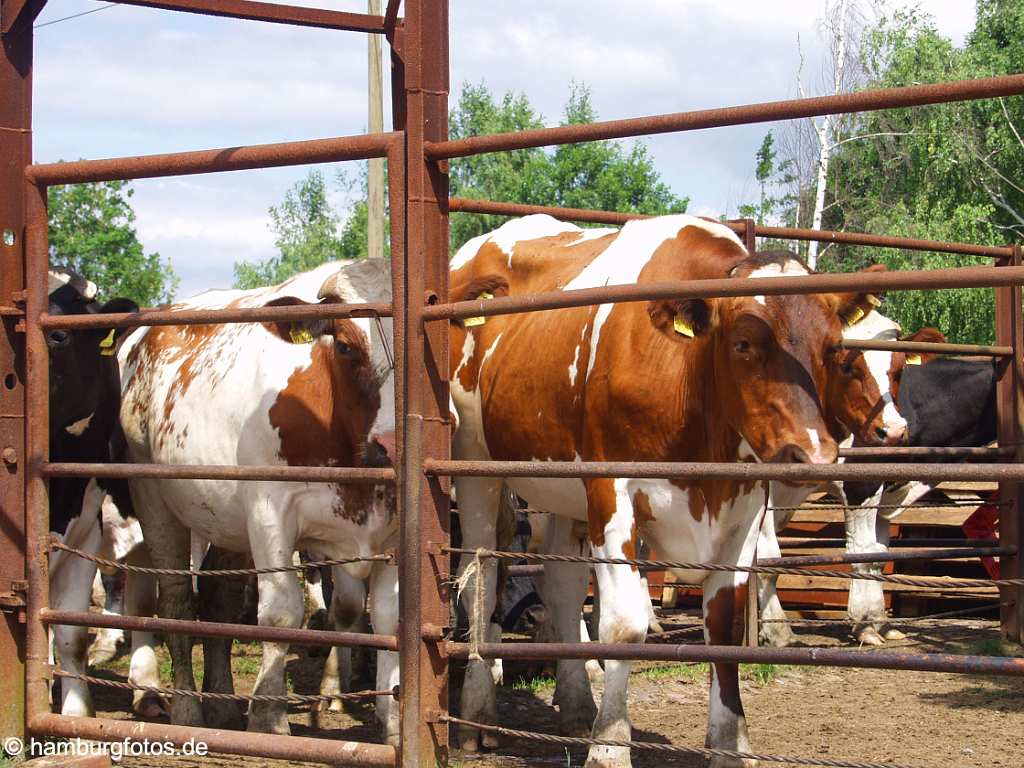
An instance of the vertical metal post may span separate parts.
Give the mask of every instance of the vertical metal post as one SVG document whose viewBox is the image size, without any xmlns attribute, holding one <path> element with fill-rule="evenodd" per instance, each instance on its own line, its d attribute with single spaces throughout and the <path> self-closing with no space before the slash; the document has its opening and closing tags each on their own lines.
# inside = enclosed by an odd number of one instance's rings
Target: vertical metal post
<svg viewBox="0 0 1024 768">
<path fill-rule="evenodd" d="M 384 220 L 385 216 L 384 193 L 384 158 L 373 158 L 368 161 L 368 234 L 367 253 L 370 258 L 382 258 L 384 254 Z M 383 132 L 382 76 L 381 51 L 381 35 L 368 34 L 368 133 L 373 134 Z M 368 0 L 368 14 L 373 15 L 380 15 L 380 0 Z"/>
<path fill-rule="evenodd" d="M 0 58 L 0 229 L 0 304 L 6 309 L 2 317 L 4 338 L 0 346 L 0 449 L 3 479 L 0 483 L 0 593 L 8 604 L 0 614 L 0 688 L 5 692 L 0 703 L 0 735 L 22 737 L 25 718 L 24 677 L 25 638 L 25 610 L 16 604 L 24 597 L 25 581 L 25 382 L 23 320 L 15 310 L 16 302 L 24 299 L 25 220 L 24 169 L 32 160 L 31 113 L 33 32 L 30 14 L 25 13 L 2 37 L 3 54 Z"/>
<path fill-rule="evenodd" d="M 406 132 L 405 317 L 403 382 L 405 414 L 404 450 L 400 470 L 401 483 L 400 630 L 402 710 L 400 764 L 406 768 L 447 764 L 447 726 L 437 721 L 436 714 L 447 709 L 447 661 L 436 641 L 423 638 L 424 624 L 447 625 L 447 591 L 441 582 L 442 561 L 431 555 L 430 545 L 447 541 L 449 526 L 448 479 L 426 479 L 422 472 L 423 459 L 449 457 L 448 329 L 445 323 L 423 324 L 423 304 L 447 298 L 448 260 L 447 200 L 448 190 L 447 163 L 427 162 L 422 148 L 426 140 L 447 140 L 448 94 L 448 0 L 406 0 L 404 35 L 404 115 Z"/>
<path fill-rule="evenodd" d="M 744 222 L 744 243 L 749 253 L 752 254 L 756 252 L 756 224 L 754 220 L 749 218 L 743 220 Z"/>
<path fill-rule="evenodd" d="M 998 438 L 1000 445 L 1013 446 L 1015 454 L 1011 461 L 1024 461 L 1024 447 L 1020 444 L 1024 432 L 1021 421 L 1024 416 L 1024 363 L 1024 312 L 1021 286 L 995 288 L 996 330 L 996 345 L 1012 345 L 1014 352 L 1013 357 L 1001 359 L 997 387 Z M 1015 546 L 1024 554 L 1024 522 L 1021 517 L 1024 509 L 1024 486 L 1018 483 L 1000 482 L 999 497 L 1003 505 L 1000 512 L 999 535 L 1001 543 Z M 1001 591 L 1001 608 L 1000 613 L 1002 632 L 1006 639 L 1018 643 L 1024 641 L 1024 587 L 1003 587 Z M 1020 554 L 1000 557 L 1000 569 L 1002 578 L 1021 578 L 1024 573 L 1024 557 Z M 1000 266 L 1020 266 L 1022 262 L 1021 245 L 1013 245 L 1013 256 L 999 260 Z"/>
<path fill-rule="evenodd" d="M 49 457 L 49 355 L 44 333 L 38 320 L 47 307 L 48 227 L 46 187 L 26 185 L 27 226 L 26 231 L 26 360 L 27 364 L 26 413 L 30 415 L 26 425 L 26 563 L 28 580 L 26 642 L 26 720 L 29 725 L 35 717 L 49 712 L 48 632 L 39 614 L 49 603 L 48 564 L 49 510 L 48 487 L 42 475 L 42 466 Z"/>
</svg>

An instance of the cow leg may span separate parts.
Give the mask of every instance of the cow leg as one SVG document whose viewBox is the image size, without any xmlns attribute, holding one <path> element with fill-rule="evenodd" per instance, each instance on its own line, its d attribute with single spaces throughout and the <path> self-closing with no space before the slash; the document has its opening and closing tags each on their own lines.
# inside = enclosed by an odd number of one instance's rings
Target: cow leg
<svg viewBox="0 0 1024 768">
<path fill-rule="evenodd" d="M 643 588 L 647 597 L 647 605 L 649 628 L 649 632 L 658 634 L 664 631 L 662 626 L 653 606 L 653 602 L 650 597 L 650 590 L 647 576 L 643 574 L 642 579 Z M 637 548 L 637 558 L 647 560 L 651 559 L 651 547 L 647 542 L 641 539 Z"/>
<path fill-rule="evenodd" d="M 371 622 L 374 634 L 396 635 L 398 631 L 398 593 L 399 587 L 397 566 L 377 562 L 373 566 L 370 579 Z M 378 696 L 376 700 L 376 715 L 386 743 L 395 746 L 399 745 L 400 729 L 400 718 L 399 703 L 393 696 Z M 400 665 L 398 652 L 380 650 L 377 655 L 376 690 L 393 690 L 399 683 Z"/>
<path fill-rule="evenodd" d="M 258 625 L 296 628 L 300 626 L 303 618 L 303 595 L 301 587 L 293 571 L 258 575 Z M 294 536 L 255 521 L 259 534 L 249 536 L 255 568 L 269 568 L 291 565 L 294 548 Z M 288 643 L 264 642 L 261 668 L 254 687 L 254 694 L 280 696 L 288 694 L 285 679 L 285 662 L 288 649 Z M 252 702 L 249 709 L 248 730 L 290 735 L 286 704 L 276 702 Z"/>
<path fill-rule="evenodd" d="M 133 487 L 133 503 L 153 565 L 158 568 L 184 570 L 190 568 L 191 537 L 189 530 L 178 521 L 172 510 L 167 507 L 157 486 L 146 483 L 140 483 Z M 158 580 L 158 614 L 162 618 L 190 621 L 196 618 L 196 608 L 191 577 L 180 575 L 159 575 Z M 196 691 L 192 661 L 192 636 L 169 633 L 164 637 L 170 653 L 174 688 L 192 691 Z M 202 709 L 199 700 L 190 696 L 172 696 L 171 723 L 176 725 L 203 726 Z"/>
<path fill-rule="evenodd" d="M 159 666 L 155 651 L 156 641 L 154 633 L 133 630 L 130 634 L 131 642 L 131 654 L 128 680 L 132 684 L 150 687 L 160 687 Z M 157 576 L 150 574 L 128 572 L 126 576 L 123 603 L 125 616 L 152 617 L 157 610 Z M 171 712 L 162 696 L 137 690 L 133 693 L 133 710 L 137 716 L 146 719 L 169 717 Z M 148 567 L 152 565 L 147 548 L 141 545 L 129 553 L 126 559 L 127 564 Z"/>
<path fill-rule="evenodd" d="M 711 665 L 711 685 L 709 705 L 709 718 L 706 742 L 707 747 L 744 752 L 750 752 L 749 739 L 740 694 L 737 664 L 716 663 Z M 708 645 L 742 645 L 744 633 L 747 581 L 746 573 L 710 573 L 703 583 L 705 634 Z M 754 768 L 756 761 L 722 757 L 715 757 L 710 762 L 710 768 Z"/>
<path fill-rule="evenodd" d="M 876 539 L 883 552 L 887 551 L 890 543 L 891 535 L 891 530 L 890 526 L 891 516 L 885 511 L 880 510 L 876 520 Z M 897 641 L 906 639 L 906 635 L 899 630 L 892 627 L 886 628 L 878 627 L 885 641 Z M 878 611 L 879 615 L 886 616 L 883 590 L 882 601 Z M 879 573 L 883 569 L 879 563 Z M 879 582 L 879 587 L 883 586 Z"/>
<path fill-rule="evenodd" d="M 246 577 L 200 576 L 198 580 L 198 612 L 201 621 L 238 623 L 241 617 Z M 204 638 L 202 642 L 203 648 L 203 692 L 234 694 L 234 689 L 231 671 L 231 655 L 232 643 L 230 639 Z M 225 729 L 241 729 L 243 722 L 241 708 L 239 702 L 227 700 L 204 700 L 202 704 L 204 717 L 207 727 Z M 210 546 L 202 563 L 203 570 L 246 568 L 250 562 L 247 555 L 223 550 L 214 546 Z"/>
<path fill-rule="evenodd" d="M 589 578 L 589 567 L 585 564 L 549 562 L 545 564 L 544 588 L 542 596 L 547 607 L 547 615 L 559 642 L 579 643 L 582 604 L 585 600 Z M 597 713 L 584 660 L 559 660 L 557 664 L 556 687 L 553 701 L 559 706 L 559 725 L 561 732 L 567 735 L 586 735 L 592 727 Z M 572 535 L 573 521 L 554 515 L 547 528 L 543 549 L 544 553 L 577 555 L 584 554 L 581 540 Z"/>
<path fill-rule="evenodd" d="M 484 548 L 492 549 L 496 546 L 497 518 L 502 483 L 498 479 L 461 477 L 455 480 L 463 542 L 463 547 L 471 549 Z M 482 620 L 488 626 L 496 604 L 497 560 L 482 557 L 479 562 L 479 570 L 469 575 L 461 589 L 460 598 L 468 617 L 471 639 L 478 632 L 481 639 L 490 639 L 492 633 L 483 631 L 477 625 Z M 460 710 L 463 719 L 489 724 L 497 724 L 496 692 L 491 659 L 468 661 L 461 697 Z M 483 747 L 497 747 L 497 736 L 491 733 L 480 734 L 476 729 L 461 727 L 459 737 L 461 748 L 468 752 L 477 752 L 482 738 Z M 462 586 L 466 569 L 477 561 L 471 556 L 463 554 L 459 567 L 459 582 Z M 483 590 L 478 607 L 476 596 L 479 588 Z"/>
<path fill-rule="evenodd" d="M 595 564 L 595 572 L 602 599 L 598 634 L 602 643 L 638 643 L 644 641 L 648 627 L 647 602 L 639 570 L 627 565 Z M 601 480 L 587 483 L 588 503 L 592 537 L 602 541 L 592 547 L 594 556 L 600 558 L 617 558 L 632 557 L 634 553 L 634 519 L 632 503 L 627 490 L 627 480 Z M 606 660 L 604 667 L 605 689 L 593 728 L 592 738 L 629 741 L 632 732 L 627 709 L 628 679 L 632 662 L 621 660 Z M 585 768 L 627 768 L 631 765 L 629 748 L 594 746 L 589 751 Z M 607 521 L 600 536 L 593 535 L 595 521 Z"/>
<path fill-rule="evenodd" d="M 51 554 L 52 568 L 50 578 L 51 606 L 57 610 L 89 612 L 92 587 L 97 568 L 95 563 L 70 553 L 60 552 Z M 90 553 L 97 553 L 101 545 L 101 534 L 99 522 L 99 512 L 103 494 L 94 481 L 90 481 L 84 492 L 79 516 L 71 521 L 64 536 L 64 543 Z M 87 671 L 86 660 L 89 644 L 87 627 L 54 625 L 53 630 L 54 645 L 60 661 L 60 667 L 70 674 L 85 675 Z M 83 681 L 65 677 L 61 679 L 62 702 L 61 711 L 62 715 L 93 716 L 93 708 L 88 684 Z"/>
<path fill-rule="evenodd" d="M 883 645 L 884 641 L 878 629 L 885 617 L 884 596 L 881 582 L 858 579 L 851 579 L 848 600 L 848 614 L 853 624 L 853 633 L 858 642 L 868 645 Z M 877 540 L 877 506 L 880 495 L 876 494 L 866 500 L 862 506 L 846 509 L 845 518 L 847 553 L 879 553 L 885 549 Z M 855 573 L 881 573 L 880 564 L 855 564 L 851 567 Z"/>
<path fill-rule="evenodd" d="M 341 566 L 332 568 L 334 587 L 328 618 L 336 631 L 361 632 L 365 629 L 363 622 L 366 604 L 366 588 L 364 580 L 351 575 Z M 354 674 L 352 665 L 353 649 L 349 646 L 333 646 L 327 657 L 321 682 L 320 691 L 321 695 L 334 695 L 350 691 Z M 330 702 L 329 706 L 321 706 L 332 711 L 339 712 L 343 710 L 342 701 L 336 698 Z"/>
<path fill-rule="evenodd" d="M 89 649 L 88 658 L 88 666 L 96 666 L 111 660 L 117 655 L 118 647 L 125 639 L 125 630 L 110 628 L 98 628 Z M 101 586 L 104 597 L 102 603 L 103 615 L 123 615 L 123 601 L 126 573 L 117 570 L 113 576 L 107 577 L 97 570 L 96 579 Z M 93 602 L 95 605 L 97 589 L 94 582 L 93 593 Z M 105 552 L 100 556 L 107 556 Z"/>
<path fill-rule="evenodd" d="M 777 574 L 758 574 L 756 580 L 760 610 L 759 642 L 778 647 L 789 646 L 795 639 L 777 592 Z M 757 556 L 765 559 L 781 557 L 781 551 L 776 534 L 777 524 L 775 517 L 770 512 L 763 516 L 757 546 Z M 779 526 L 784 527 L 785 521 Z"/>
</svg>

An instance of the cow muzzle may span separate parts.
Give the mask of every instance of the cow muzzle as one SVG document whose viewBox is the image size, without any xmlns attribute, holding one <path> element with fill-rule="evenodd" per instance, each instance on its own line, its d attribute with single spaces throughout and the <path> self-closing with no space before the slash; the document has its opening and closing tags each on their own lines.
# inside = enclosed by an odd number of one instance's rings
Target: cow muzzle
<svg viewBox="0 0 1024 768">
<path fill-rule="evenodd" d="M 364 464 L 371 467 L 388 467 L 393 465 L 396 458 L 396 435 L 393 430 L 381 433 L 374 433 L 368 440 Z"/>
</svg>

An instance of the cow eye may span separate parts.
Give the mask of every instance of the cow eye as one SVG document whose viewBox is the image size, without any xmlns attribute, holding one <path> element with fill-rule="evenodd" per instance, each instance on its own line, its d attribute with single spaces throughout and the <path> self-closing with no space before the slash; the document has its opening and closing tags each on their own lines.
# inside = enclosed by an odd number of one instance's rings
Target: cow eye
<svg viewBox="0 0 1024 768">
<path fill-rule="evenodd" d="M 840 369 L 843 374 L 848 376 L 854 374 L 854 368 L 852 364 L 845 362 L 840 364 Z"/>
<path fill-rule="evenodd" d="M 46 338 L 48 346 L 52 348 L 61 348 L 67 346 L 70 342 L 70 335 L 69 331 L 57 329 L 48 333 Z"/>
<path fill-rule="evenodd" d="M 352 347 L 348 344 L 344 342 L 338 341 L 336 344 L 336 349 L 339 354 L 344 356 L 348 356 L 352 354 Z"/>
<path fill-rule="evenodd" d="M 751 349 L 751 345 L 749 341 L 745 340 L 738 340 L 734 345 L 734 349 L 736 353 L 741 354 L 748 354 Z"/>
</svg>

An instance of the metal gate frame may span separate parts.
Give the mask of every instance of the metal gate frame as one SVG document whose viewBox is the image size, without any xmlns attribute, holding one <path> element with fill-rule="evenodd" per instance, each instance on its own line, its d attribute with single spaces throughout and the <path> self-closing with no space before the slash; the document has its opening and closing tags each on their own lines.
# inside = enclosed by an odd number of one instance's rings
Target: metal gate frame
<svg viewBox="0 0 1024 768">
<path fill-rule="evenodd" d="M 447 304 L 449 210 L 514 214 L 534 211 L 498 202 L 448 200 L 448 159 L 485 152 L 1024 93 L 1024 74 L 468 138 L 448 141 L 448 8 L 446 0 L 406 0 L 405 19 L 398 19 L 399 0 L 390 0 L 382 17 L 241 0 L 119 0 L 129 5 L 385 35 L 392 46 L 393 133 L 72 163 L 31 165 L 31 87 L 32 23 L 46 0 L 0 0 L 0 25 L 5 51 L 0 67 L 0 171 L 6 195 L 0 196 L 0 311 L 9 337 L 0 358 L 6 387 L 0 388 L 0 435 L 8 478 L 0 493 L 5 523 L 0 530 L 0 604 L 14 608 L 0 637 L 0 664 L 9 671 L 25 660 L 25 732 L 109 740 L 152 738 L 177 742 L 203 738 L 213 751 L 348 764 L 416 766 L 447 761 L 448 660 L 466 655 L 466 645 L 450 642 L 447 605 L 448 477 L 460 474 L 525 474 L 564 477 L 736 477 L 768 479 L 870 479 L 949 476 L 997 480 L 1014 513 L 1002 515 L 1003 576 L 1020 579 L 1023 529 L 1019 522 L 1024 394 L 1021 289 L 1024 273 L 1019 243 L 1003 248 L 858 234 L 733 225 L 751 247 L 757 235 L 901 247 L 994 257 L 998 266 L 915 272 L 759 279 L 757 294 L 997 286 L 997 345 L 981 351 L 1005 361 L 998 387 L 999 459 L 1012 447 L 1012 461 L 998 463 L 803 467 L 778 465 L 495 462 L 449 461 L 448 319 L 667 297 L 734 296 L 752 292 L 733 279 L 623 286 Z M 46 628 L 49 623 L 96 623 L 94 618 L 52 612 L 48 606 L 48 477 L 71 474 L 90 476 L 165 476 L 260 478 L 338 482 L 397 482 L 401 528 L 399 632 L 397 638 L 368 635 L 351 643 L 397 649 L 401 652 L 401 747 L 50 715 Z M 240 322 L 367 315 L 394 316 L 398 452 L 394 471 L 345 468 L 76 465 L 48 463 L 48 355 L 44 334 L 50 328 Z M 389 159 L 393 305 L 342 305 L 53 318 L 47 315 L 47 187 L 53 184 L 177 175 L 371 158 Z M 864 655 L 842 651 L 676 646 L 523 645 L 494 647 L 479 646 L 482 656 L 549 658 L 599 653 L 634 659 L 680 658 L 866 665 Z M 1024 674 L 1021 660 L 905 654 L 875 662 L 890 668 Z M 1024 640 L 1024 586 L 1002 586 L 1002 626 L 1006 638 Z M 621 222 L 623 213 L 546 210 L 564 218 Z M 194 623 L 150 618 L 165 632 L 215 632 Z M 215 631 L 259 639 L 271 636 L 270 628 L 221 626 Z M 0 711 L 0 726 L 18 732 L 18 704 Z M 324 634 L 290 629 L 295 642 L 324 642 Z M 974 345 L 946 345 L 945 352 L 980 353 Z M 103 623 L 130 627 L 129 618 Z"/>
</svg>

